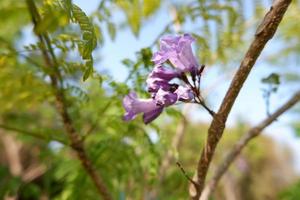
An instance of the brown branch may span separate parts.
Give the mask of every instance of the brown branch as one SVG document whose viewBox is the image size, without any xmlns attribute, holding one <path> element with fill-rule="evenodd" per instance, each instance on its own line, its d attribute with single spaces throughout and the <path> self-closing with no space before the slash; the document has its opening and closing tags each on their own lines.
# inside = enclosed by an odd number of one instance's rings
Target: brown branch
<svg viewBox="0 0 300 200">
<path fill-rule="evenodd" d="M 45 173 L 47 169 L 45 165 L 39 164 L 34 164 L 32 165 L 22 172 L 22 180 L 26 183 L 28 183 L 41 176 Z"/>
<path fill-rule="evenodd" d="M 13 176 L 19 176 L 22 174 L 23 168 L 21 161 L 20 154 L 20 150 L 22 146 L 22 144 L 16 140 L 14 136 L 10 134 L 5 134 L 0 128 L 0 138 L 3 144 L 3 146 L 7 161 L 10 172 Z"/>
<path fill-rule="evenodd" d="M 92 165 L 92 163 L 87 154 L 84 148 L 84 144 L 78 133 L 76 131 L 74 127 L 73 122 L 67 110 L 67 105 L 64 94 L 62 88 L 61 82 L 62 82 L 60 71 L 58 69 L 58 64 L 56 60 L 54 52 L 51 46 L 49 37 L 46 33 L 42 34 L 36 33 L 38 37 L 41 44 L 41 48 L 45 63 L 48 68 L 53 70 L 49 74 L 51 82 L 52 88 L 54 92 L 56 100 L 56 107 L 63 121 L 64 127 L 66 131 L 71 142 L 71 146 L 76 153 L 81 162 L 83 167 L 92 180 L 98 192 L 104 200 L 113 200 L 102 178 L 96 171 Z M 41 18 L 33 0 L 27 0 L 27 5 L 31 15 L 33 23 L 35 27 L 40 22 Z M 50 52 L 50 55 L 47 53 Z"/>
<path fill-rule="evenodd" d="M 226 174 L 226 176 L 224 178 L 224 183 L 223 187 L 224 199 L 233 200 L 235 200 L 242 199 L 238 197 L 239 190 L 236 190 L 237 186 L 237 185 L 236 181 L 237 182 L 232 175 L 228 174 Z"/>
<path fill-rule="evenodd" d="M 0 129 L 0 138 L 2 141 L 8 164 L 9 169 L 11 174 L 12 175 L 16 177 L 21 177 L 22 180 L 26 183 L 30 182 L 44 173 L 46 169 L 44 165 L 39 165 L 35 164 L 29 167 L 28 169 L 24 170 L 23 167 L 21 160 L 22 155 L 21 154 L 21 149 L 23 145 L 20 141 L 16 140 L 15 136 L 14 135 L 5 133 Z M 10 196 L 7 192 L 6 196 L 7 195 L 4 199 L 9 199 L 14 200 L 18 199 L 18 194 L 10 194 Z"/>
<path fill-rule="evenodd" d="M 272 123 L 277 120 L 278 117 L 284 113 L 298 102 L 300 101 L 300 90 L 297 92 L 284 104 L 273 113 L 256 126 L 252 128 L 242 137 L 240 139 L 233 147 L 229 153 L 225 158 L 221 164 L 217 169 L 214 175 L 210 181 L 209 181 L 202 194 L 200 200 L 207 200 L 209 197 L 214 191 L 219 181 L 224 174 L 228 169 L 235 159 L 241 152 L 243 148 L 247 145 L 249 141 L 253 139 L 257 136 L 268 126 Z"/>
<path fill-rule="evenodd" d="M 292 0 L 276 0 L 273 4 L 269 11 L 265 16 L 264 19 L 258 28 L 253 42 L 251 44 L 233 79 L 229 88 L 226 94 L 218 111 L 214 117 L 208 131 L 208 135 L 207 140 L 205 146 L 202 151 L 197 167 L 197 180 L 198 186 L 196 189 L 196 195 L 190 197 L 193 199 L 198 200 L 200 196 L 203 189 L 208 169 L 215 151 L 217 145 L 224 131 L 227 118 L 236 99 L 243 85 L 256 61 L 263 49 L 267 42 L 272 38 L 276 31 L 278 26 L 282 19 L 284 14 Z"/>
</svg>

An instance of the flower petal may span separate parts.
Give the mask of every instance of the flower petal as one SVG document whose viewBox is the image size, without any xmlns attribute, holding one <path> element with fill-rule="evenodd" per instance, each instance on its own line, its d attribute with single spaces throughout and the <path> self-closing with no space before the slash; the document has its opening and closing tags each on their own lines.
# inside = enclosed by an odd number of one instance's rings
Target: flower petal
<svg viewBox="0 0 300 200">
<path fill-rule="evenodd" d="M 128 121 L 133 120 L 136 116 L 136 114 L 131 112 L 126 112 L 123 117 L 124 122 L 125 121 Z"/>
<path fill-rule="evenodd" d="M 144 113 L 143 118 L 144 123 L 147 124 L 151 122 L 159 116 L 163 110 L 163 106 L 159 107 L 156 109 L 146 113 Z"/>
<path fill-rule="evenodd" d="M 175 103 L 176 103 L 177 99 L 177 94 L 173 93 L 169 91 L 166 91 L 162 89 L 159 89 L 156 94 L 155 97 L 155 99 L 158 105 L 165 106 L 169 106 Z"/>
<path fill-rule="evenodd" d="M 152 77 L 148 77 L 146 81 L 148 89 L 149 92 L 153 93 L 157 92 L 160 88 L 167 90 L 171 87 L 170 86 L 168 82 L 168 81 L 165 80 L 160 78 Z"/>
<path fill-rule="evenodd" d="M 132 100 L 133 102 L 136 98 L 137 100 L 137 96 L 135 92 L 130 92 L 128 95 L 123 98 L 123 102 L 121 103 L 123 103 L 123 107 L 124 107 L 126 111 L 130 111 L 132 108 Z"/>
<path fill-rule="evenodd" d="M 161 39 L 160 44 L 160 50 L 154 54 L 152 60 L 156 65 L 161 64 L 167 60 L 169 60 L 174 66 L 176 68 L 183 72 L 190 72 L 194 73 L 198 67 L 198 64 L 195 57 L 194 56 L 192 50 L 191 45 L 195 40 L 192 36 L 188 34 L 185 34 L 181 36 L 167 36 Z"/>
<path fill-rule="evenodd" d="M 152 71 L 149 75 L 148 77 L 151 78 L 159 78 L 163 79 L 167 81 L 169 81 L 175 78 L 180 76 L 180 72 L 176 71 L 176 70 L 164 67 L 160 65 L 156 65 Z"/>
<path fill-rule="evenodd" d="M 178 97 L 178 100 L 181 101 L 187 102 L 192 100 L 194 98 L 194 94 L 192 90 L 190 88 L 182 86 L 179 86 L 175 92 L 173 93 L 176 93 Z"/>
<path fill-rule="evenodd" d="M 138 99 L 136 93 L 132 92 L 130 92 L 129 95 L 125 96 L 123 100 L 123 107 L 125 108 L 126 112 L 123 118 L 126 122 L 135 118 L 137 114 L 142 113 L 146 113 L 154 110 L 158 108 L 156 101 L 153 99 Z"/>
</svg>

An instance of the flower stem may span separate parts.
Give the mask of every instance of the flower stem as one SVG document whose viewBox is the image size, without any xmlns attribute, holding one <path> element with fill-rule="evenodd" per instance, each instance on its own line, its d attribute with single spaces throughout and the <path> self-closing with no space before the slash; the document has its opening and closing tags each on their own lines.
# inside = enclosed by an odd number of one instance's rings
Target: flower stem
<svg viewBox="0 0 300 200">
<path fill-rule="evenodd" d="M 215 116 L 215 112 L 208 107 L 205 103 L 201 96 L 199 94 L 197 97 L 197 101 L 196 102 L 202 106 L 203 106 L 204 109 L 208 111 L 208 112 L 213 118 Z"/>
</svg>

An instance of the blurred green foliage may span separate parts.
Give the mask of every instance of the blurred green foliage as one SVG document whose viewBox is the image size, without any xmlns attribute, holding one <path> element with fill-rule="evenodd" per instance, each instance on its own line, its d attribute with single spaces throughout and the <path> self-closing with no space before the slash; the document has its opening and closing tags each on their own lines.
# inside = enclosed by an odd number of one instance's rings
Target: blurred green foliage
<svg viewBox="0 0 300 200">
<path fill-rule="evenodd" d="M 286 189 L 281 192 L 280 197 L 281 200 L 296 200 L 300 198 L 300 189 L 299 191 L 300 186 L 300 182 L 299 181 L 297 182 L 293 185 Z"/>
</svg>

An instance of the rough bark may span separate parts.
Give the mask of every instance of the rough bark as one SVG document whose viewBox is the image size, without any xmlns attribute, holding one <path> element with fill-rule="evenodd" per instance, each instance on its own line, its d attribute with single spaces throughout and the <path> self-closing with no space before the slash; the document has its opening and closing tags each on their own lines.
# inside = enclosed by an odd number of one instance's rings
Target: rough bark
<svg viewBox="0 0 300 200">
<path fill-rule="evenodd" d="M 211 180 L 209 181 L 202 194 L 200 200 L 207 200 L 211 194 L 212 194 L 221 178 L 228 169 L 229 167 L 240 153 L 241 153 L 242 149 L 253 139 L 259 135 L 264 129 L 272 123 L 277 120 L 278 117 L 284 113 L 298 102 L 300 101 L 300 91 L 298 91 L 284 104 L 273 113 L 256 126 L 250 129 L 233 147 L 229 153 L 224 159 L 221 163 L 221 164 L 217 169 Z"/>
<path fill-rule="evenodd" d="M 198 200 L 200 196 L 203 189 L 208 169 L 215 151 L 217 145 L 224 131 L 226 122 L 229 114 L 234 103 L 243 85 L 255 63 L 267 42 L 272 38 L 276 31 L 288 7 L 292 0 L 276 0 L 273 4 L 256 31 L 255 37 L 242 61 L 239 68 L 236 73 L 218 111 L 215 115 L 209 128 L 206 143 L 201 153 L 197 168 L 197 180 L 196 195 L 190 197 L 193 199 Z"/>
<path fill-rule="evenodd" d="M 51 81 L 51 85 L 56 99 L 56 107 L 59 114 L 63 122 L 64 127 L 67 134 L 70 140 L 70 145 L 77 155 L 83 167 L 89 176 L 92 180 L 98 192 L 104 200 L 113 200 L 101 176 L 97 172 L 92 165 L 92 163 L 87 154 L 85 150 L 83 141 L 75 130 L 73 122 L 68 112 L 67 108 L 68 108 L 63 90 L 61 87 L 62 85 L 62 80 L 54 52 L 51 46 L 49 36 L 45 33 L 43 34 L 36 34 L 41 44 L 41 49 L 46 66 L 50 71 L 49 76 Z M 33 0 L 27 0 L 28 9 L 31 15 L 34 26 L 36 26 L 40 20 L 40 16 Z"/>
</svg>

